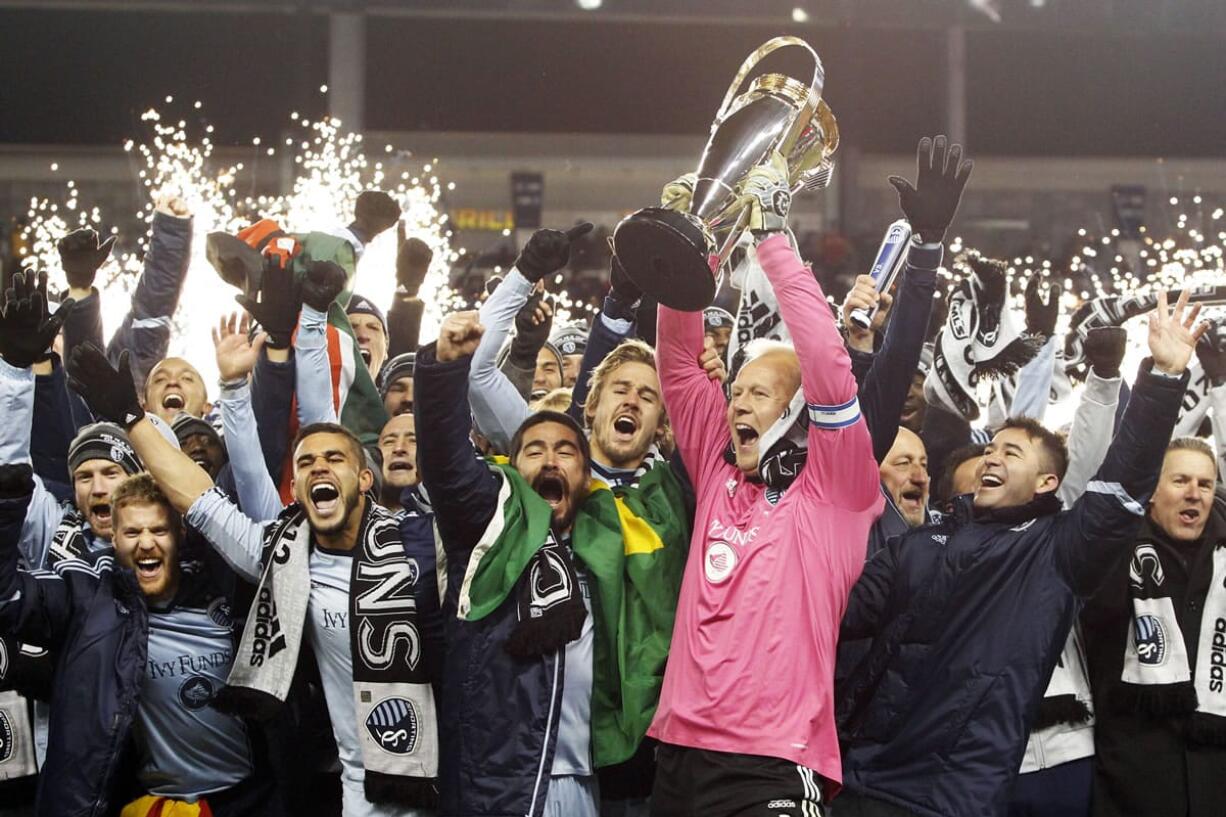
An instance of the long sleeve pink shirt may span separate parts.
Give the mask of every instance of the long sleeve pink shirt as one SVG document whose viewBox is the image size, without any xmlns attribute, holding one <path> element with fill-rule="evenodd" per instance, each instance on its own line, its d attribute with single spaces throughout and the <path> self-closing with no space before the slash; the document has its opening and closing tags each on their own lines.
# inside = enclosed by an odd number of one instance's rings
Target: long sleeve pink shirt
<svg viewBox="0 0 1226 817">
<path fill-rule="evenodd" d="M 839 627 L 850 589 L 862 570 L 869 528 L 883 504 L 870 436 L 859 411 L 849 358 L 817 282 L 782 235 L 759 243 L 758 258 L 773 287 L 800 362 L 803 392 L 809 410 L 808 458 L 801 474 L 781 498 L 724 461 L 722 454 L 730 441 L 723 391 L 697 364 L 704 345 L 702 315 L 659 308 L 658 361 L 663 394 L 680 453 L 694 483 L 697 499 L 694 529 L 659 706 L 649 734 L 669 744 L 786 759 L 816 771 L 833 784 L 830 796 L 841 782 L 841 765 L 833 711 L 833 675 Z"/>
</svg>

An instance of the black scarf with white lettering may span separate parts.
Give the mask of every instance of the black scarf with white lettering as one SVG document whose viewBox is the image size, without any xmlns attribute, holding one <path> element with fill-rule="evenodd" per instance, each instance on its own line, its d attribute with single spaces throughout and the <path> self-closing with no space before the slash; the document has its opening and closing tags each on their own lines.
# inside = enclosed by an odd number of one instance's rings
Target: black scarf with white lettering
<svg viewBox="0 0 1226 817">
<path fill-rule="evenodd" d="M 424 660 L 413 592 L 421 572 L 416 560 L 405 554 L 397 517 L 367 496 L 352 562 L 348 617 L 357 733 L 365 772 L 365 794 L 370 801 L 431 808 L 437 801 L 438 740 L 435 703 Z M 303 639 L 310 588 L 309 559 L 313 538 L 305 512 L 295 503 L 264 529 L 263 574 L 226 687 L 218 701 L 224 710 L 251 717 L 266 719 L 286 699 Z"/>
</svg>

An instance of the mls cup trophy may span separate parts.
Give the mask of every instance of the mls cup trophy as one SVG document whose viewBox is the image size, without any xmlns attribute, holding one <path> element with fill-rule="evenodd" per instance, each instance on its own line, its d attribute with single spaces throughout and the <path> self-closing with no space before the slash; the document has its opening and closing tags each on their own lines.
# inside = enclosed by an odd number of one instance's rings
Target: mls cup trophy
<svg viewBox="0 0 1226 817">
<path fill-rule="evenodd" d="M 803 189 L 819 189 L 828 185 L 833 167 L 831 156 L 839 144 L 836 118 L 821 97 L 825 72 L 817 53 L 802 39 L 785 35 L 766 42 L 743 62 L 720 106 L 696 173 L 697 178 L 688 210 L 680 202 L 642 209 L 625 218 L 613 231 L 614 252 L 626 272 L 640 288 L 666 306 L 685 311 L 700 311 L 711 303 L 717 287 L 717 275 L 746 226 L 749 210 L 736 197 L 736 187 L 749 171 L 768 162 L 776 150 L 786 159 L 793 195 Z M 805 49 L 812 58 L 815 67 L 811 81 L 805 82 L 776 73 L 756 75 L 745 92 L 737 93 L 758 64 L 771 53 L 788 46 Z"/>
</svg>

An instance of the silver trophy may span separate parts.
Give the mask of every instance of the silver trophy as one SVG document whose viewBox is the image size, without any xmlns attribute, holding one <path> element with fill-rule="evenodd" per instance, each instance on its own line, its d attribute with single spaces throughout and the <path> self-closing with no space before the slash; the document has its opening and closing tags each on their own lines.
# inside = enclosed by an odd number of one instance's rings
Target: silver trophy
<svg viewBox="0 0 1226 817">
<path fill-rule="evenodd" d="M 776 150 L 785 158 L 793 193 L 825 187 L 830 181 L 839 136 L 835 117 L 821 97 L 825 72 L 818 54 L 802 39 L 782 35 L 763 44 L 744 61 L 732 82 L 717 113 L 696 174 L 697 179 L 688 208 L 682 210 L 683 200 L 637 211 L 620 222 L 613 234 L 614 252 L 628 275 L 642 290 L 671 308 L 697 312 L 710 304 L 716 291 L 718 273 L 747 225 L 748 208 L 736 199 L 735 188 L 750 170 L 768 163 Z M 805 49 L 812 58 L 815 70 L 808 83 L 775 72 L 756 75 L 743 94 L 738 91 L 765 56 L 788 46 Z"/>
</svg>

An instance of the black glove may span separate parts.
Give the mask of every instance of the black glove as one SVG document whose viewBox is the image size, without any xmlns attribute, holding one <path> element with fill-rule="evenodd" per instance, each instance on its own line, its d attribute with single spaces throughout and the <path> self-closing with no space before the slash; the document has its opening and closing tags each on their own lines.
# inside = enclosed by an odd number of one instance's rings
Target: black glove
<svg viewBox="0 0 1226 817">
<path fill-rule="evenodd" d="M 35 487 L 32 466 L 26 463 L 0 464 L 0 499 L 12 499 L 32 495 Z"/>
<path fill-rule="evenodd" d="M 70 387 L 82 397 L 96 416 L 115 423 L 128 431 L 146 415 L 137 396 L 130 368 L 130 354 L 126 349 L 121 353 L 118 370 L 112 366 L 103 352 L 90 342 L 75 346 L 70 355 L 66 367 Z"/>
<path fill-rule="evenodd" d="M 61 238 L 56 244 L 70 288 L 87 289 L 92 287 L 97 271 L 107 259 L 116 240 L 114 234 L 100 243 L 98 233 L 91 228 L 80 228 Z"/>
<path fill-rule="evenodd" d="M 397 222 L 401 214 L 401 208 L 389 194 L 379 190 L 366 190 L 359 195 L 355 204 L 355 218 L 350 227 L 365 244 Z"/>
<path fill-rule="evenodd" d="M 1041 276 L 1036 274 L 1032 276 L 1025 289 L 1024 296 L 1026 329 L 1029 334 L 1040 335 L 1046 339 L 1054 335 L 1056 323 L 1059 315 L 1061 286 L 1053 281 L 1047 289 L 1046 302 L 1040 288 Z"/>
<path fill-rule="evenodd" d="M 405 238 L 403 223 L 401 221 L 399 229 L 399 241 L 396 262 L 396 277 L 398 288 L 403 290 L 402 296 L 413 298 L 417 296 L 433 257 L 433 250 L 423 241 L 417 237 Z"/>
<path fill-rule="evenodd" d="M 642 297 L 642 290 L 633 282 L 616 256 L 611 256 L 610 285 L 610 296 L 619 303 L 630 309 L 638 304 Z"/>
<path fill-rule="evenodd" d="M 1003 261 L 988 258 L 978 255 L 970 255 L 967 260 L 973 272 L 972 285 L 978 288 L 983 294 L 980 303 L 1003 303 L 1006 285 L 1007 264 Z"/>
<path fill-rule="evenodd" d="M 344 289 L 346 282 L 346 273 L 339 265 L 330 261 L 313 261 L 309 267 L 301 283 L 302 301 L 318 311 L 326 312 L 331 304 Z"/>
<path fill-rule="evenodd" d="M 592 223 L 584 222 L 564 232 L 551 229 L 542 229 L 535 232 L 528 240 L 515 263 L 521 274 L 532 283 L 537 283 L 546 276 L 563 268 L 569 261 L 571 242 L 593 229 Z"/>
<path fill-rule="evenodd" d="M 913 230 L 923 243 L 942 243 L 946 232 L 955 215 L 966 184 L 973 168 L 973 161 L 962 161 L 962 145 L 954 145 L 947 150 L 947 138 L 942 135 L 932 139 L 925 137 L 920 140 L 917 151 L 918 174 L 915 187 L 901 176 L 889 176 L 888 181 L 898 192 L 901 207 Z"/>
<path fill-rule="evenodd" d="M 552 324 L 552 314 L 539 324 L 533 324 L 533 317 L 537 308 L 547 296 L 544 292 L 534 292 L 517 314 L 515 320 L 516 335 L 513 339 L 509 355 L 512 363 L 522 369 L 534 368 L 538 354 L 550 335 Z"/>
<path fill-rule="evenodd" d="M 74 303 L 72 299 L 65 300 L 53 316 L 48 314 L 46 298 L 47 275 L 43 273 L 36 275 L 33 270 L 15 273 L 5 294 L 5 301 L 0 316 L 0 355 L 13 367 L 23 369 L 47 358 L 49 349 Z"/>
<path fill-rule="evenodd" d="M 260 289 L 253 293 L 235 296 L 237 301 L 255 320 L 268 335 L 267 346 L 274 349 L 288 349 L 291 344 L 292 335 L 297 323 L 302 301 L 302 287 L 292 270 L 282 266 L 280 257 L 268 254 L 264 259 L 264 265 Z"/>
<path fill-rule="evenodd" d="M 1215 321 L 1199 340 L 1196 347 L 1196 354 L 1211 385 L 1216 387 L 1226 383 L 1226 323 L 1219 321 Z"/>
<path fill-rule="evenodd" d="M 1108 379 L 1118 377 L 1125 352 L 1127 337 L 1127 332 L 1123 327 L 1113 326 L 1102 326 L 1089 329 L 1084 344 L 1084 356 L 1097 377 Z"/>
</svg>

